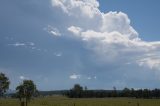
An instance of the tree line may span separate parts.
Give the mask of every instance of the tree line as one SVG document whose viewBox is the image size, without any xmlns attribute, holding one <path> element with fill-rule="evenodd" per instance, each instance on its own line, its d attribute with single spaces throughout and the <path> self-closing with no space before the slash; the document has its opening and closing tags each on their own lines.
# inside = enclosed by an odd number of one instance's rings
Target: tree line
<svg viewBox="0 0 160 106">
<path fill-rule="evenodd" d="M 65 95 L 71 98 L 97 98 L 112 97 L 124 97 L 139 98 L 160 98 L 160 89 L 152 89 L 154 90 L 146 89 L 139 89 L 135 90 L 134 88 L 128 89 L 130 88 L 125 88 L 122 90 L 116 90 L 116 87 L 113 87 L 113 90 L 88 90 L 87 87 L 84 87 L 84 88 L 78 84 L 75 84 L 73 88 L 68 91 L 65 92 Z"/>
</svg>

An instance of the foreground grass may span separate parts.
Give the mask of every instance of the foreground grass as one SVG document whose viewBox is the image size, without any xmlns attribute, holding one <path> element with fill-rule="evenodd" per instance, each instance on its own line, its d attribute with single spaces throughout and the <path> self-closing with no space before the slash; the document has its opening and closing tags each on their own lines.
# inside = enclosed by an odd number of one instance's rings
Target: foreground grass
<svg viewBox="0 0 160 106">
<path fill-rule="evenodd" d="M 42 98 L 36 98 L 30 102 L 28 106 L 160 106 L 160 99 L 137 99 L 121 98 L 94 98 L 78 99 L 72 99 L 64 97 L 46 97 Z M 0 106 L 21 106 L 18 104 L 20 104 L 18 100 L 16 99 L 0 99 Z"/>
</svg>

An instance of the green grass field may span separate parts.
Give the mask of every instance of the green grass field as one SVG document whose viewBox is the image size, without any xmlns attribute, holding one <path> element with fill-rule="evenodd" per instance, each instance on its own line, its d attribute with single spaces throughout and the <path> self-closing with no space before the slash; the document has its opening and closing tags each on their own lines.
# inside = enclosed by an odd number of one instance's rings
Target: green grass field
<svg viewBox="0 0 160 106">
<path fill-rule="evenodd" d="M 89 98 L 83 99 L 72 99 L 64 97 L 46 97 L 44 98 L 37 98 L 31 101 L 28 105 L 29 106 L 160 106 L 160 99 L 137 99 L 121 98 L 91 98 L 87 99 Z M 20 102 L 16 99 L 0 99 L 0 106 L 19 106 Z"/>
</svg>

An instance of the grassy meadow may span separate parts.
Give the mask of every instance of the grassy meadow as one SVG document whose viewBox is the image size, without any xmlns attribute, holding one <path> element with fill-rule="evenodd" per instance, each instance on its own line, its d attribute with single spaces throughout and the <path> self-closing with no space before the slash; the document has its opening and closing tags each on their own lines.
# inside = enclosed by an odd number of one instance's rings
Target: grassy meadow
<svg viewBox="0 0 160 106">
<path fill-rule="evenodd" d="M 29 103 L 28 106 L 160 106 L 160 99 L 137 99 L 121 98 L 94 98 L 78 99 L 74 99 L 63 97 L 46 97 L 42 98 L 36 98 Z M 20 103 L 18 99 L 0 99 L 0 106 L 20 106 Z"/>
</svg>

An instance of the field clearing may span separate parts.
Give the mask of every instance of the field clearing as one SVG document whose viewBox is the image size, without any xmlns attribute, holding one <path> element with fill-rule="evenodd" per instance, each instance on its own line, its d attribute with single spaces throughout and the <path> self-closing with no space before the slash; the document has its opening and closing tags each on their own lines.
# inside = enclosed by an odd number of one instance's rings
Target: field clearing
<svg viewBox="0 0 160 106">
<path fill-rule="evenodd" d="M 42 98 L 36 98 L 29 103 L 28 106 L 160 106 L 160 99 L 137 99 L 121 98 L 92 98 L 78 99 L 74 99 L 63 97 L 46 97 Z M 20 106 L 20 103 L 18 99 L 0 99 L 0 106 Z"/>
</svg>

